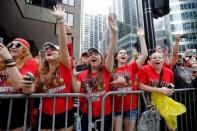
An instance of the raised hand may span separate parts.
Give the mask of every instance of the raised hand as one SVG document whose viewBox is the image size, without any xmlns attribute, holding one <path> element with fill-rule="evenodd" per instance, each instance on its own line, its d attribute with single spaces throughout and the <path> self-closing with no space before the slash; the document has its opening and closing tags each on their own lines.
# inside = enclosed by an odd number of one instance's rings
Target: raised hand
<svg viewBox="0 0 197 131">
<path fill-rule="evenodd" d="M 108 17 L 108 23 L 110 28 L 112 32 L 117 32 L 118 30 L 116 22 L 112 15 L 111 15 L 109 16 Z"/>
<path fill-rule="evenodd" d="M 180 41 L 181 37 L 181 35 L 180 34 L 176 34 L 175 37 L 176 41 Z"/>
<path fill-rule="evenodd" d="M 5 47 L 1 42 L 0 44 L 0 57 L 1 55 L 4 59 L 4 60 L 9 59 L 13 58 L 12 57 L 7 48 L 8 47 Z"/>
<path fill-rule="evenodd" d="M 53 12 L 50 13 L 57 19 L 63 19 L 64 18 L 65 10 L 66 9 L 62 9 L 60 5 L 55 5 L 57 6 L 53 6 Z"/>
<path fill-rule="evenodd" d="M 137 31 L 137 35 L 140 36 L 144 36 L 144 29 L 143 28 L 139 28 Z"/>
</svg>

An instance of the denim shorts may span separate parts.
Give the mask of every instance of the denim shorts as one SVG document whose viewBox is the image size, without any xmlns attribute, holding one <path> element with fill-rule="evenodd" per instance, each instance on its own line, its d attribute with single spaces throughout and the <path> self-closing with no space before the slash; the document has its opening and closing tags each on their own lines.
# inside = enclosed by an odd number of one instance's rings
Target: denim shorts
<svg viewBox="0 0 197 131">
<path fill-rule="evenodd" d="M 123 118 L 127 118 L 136 119 L 137 117 L 137 109 L 133 109 L 135 110 L 124 111 L 123 114 Z M 115 117 L 121 116 L 122 114 L 122 112 L 114 112 Z"/>
</svg>

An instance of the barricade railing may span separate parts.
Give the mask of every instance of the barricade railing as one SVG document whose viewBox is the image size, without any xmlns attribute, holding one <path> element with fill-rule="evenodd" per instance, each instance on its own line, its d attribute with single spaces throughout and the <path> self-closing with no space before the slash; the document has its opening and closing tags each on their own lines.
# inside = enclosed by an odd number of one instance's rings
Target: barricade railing
<svg viewBox="0 0 197 131">
<path fill-rule="evenodd" d="M 80 93 L 70 93 L 50 94 L 46 94 L 42 93 L 44 94 L 33 94 L 29 95 L 19 94 L 0 94 L 0 101 L 6 99 L 10 99 L 8 114 L 7 125 L 7 131 L 9 131 L 10 127 L 10 123 L 12 111 L 13 100 L 15 99 L 24 98 L 25 100 L 24 122 L 23 131 L 31 130 L 30 129 L 28 124 L 27 126 L 28 117 L 27 119 L 28 113 L 29 99 L 38 99 L 39 101 L 39 115 L 37 129 L 35 130 L 41 131 L 42 107 L 43 98 L 53 98 L 54 100 L 54 107 L 52 127 L 52 131 L 56 130 L 55 129 L 55 104 L 56 106 L 55 100 L 57 97 L 61 97 L 65 98 L 66 103 L 68 106 L 68 97 L 76 98 L 79 100 L 81 97 L 86 99 L 88 103 L 88 131 L 92 131 L 93 127 L 96 127 L 97 123 L 92 123 L 92 100 L 87 95 Z M 173 99 L 185 105 L 187 109 L 186 113 L 178 117 L 178 127 L 177 131 L 193 131 L 197 130 L 197 112 L 196 108 L 197 98 L 196 89 L 194 88 L 190 88 L 186 89 L 176 89 L 174 90 L 175 92 L 173 96 L 171 96 Z M 127 95 L 133 96 L 134 94 L 138 96 L 138 106 L 137 108 L 138 112 L 137 117 L 137 121 L 139 120 L 142 110 L 142 100 L 140 96 L 144 92 L 140 90 L 136 90 L 138 91 L 112 91 L 105 94 L 102 99 L 101 116 L 101 118 L 99 122 L 101 122 L 101 128 L 100 126 L 101 131 L 104 131 L 104 124 L 105 118 L 104 114 L 105 110 L 105 102 L 107 97 L 111 97 L 112 111 L 112 116 L 111 114 L 112 119 L 111 124 L 112 125 L 110 129 L 109 130 L 113 131 L 114 119 L 115 118 L 114 113 L 114 107 L 115 103 L 114 98 L 117 95 L 121 96 L 122 102 L 122 104 L 124 100 L 124 96 Z M 67 121 L 70 121 L 67 119 L 68 115 L 66 112 L 65 117 L 65 127 L 67 127 Z M 123 110 L 124 106 L 123 104 L 121 105 L 117 105 L 122 107 L 121 116 L 123 115 Z M 162 131 L 165 129 L 165 131 L 169 130 L 168 129 L 166 125 L 164 125 L 164 129 L 162 126 Z M 131 99 L 129 103 L 128 103 L 132 109 L 132 96 Z M 79 107 L 77 107 L 77 113 L 79 113 Z M 130 126 L 129 124 L 129 128 L 131 128 Z M 130 116 L 129 119 L 130 121 Z"/>
<path fill-rule="evenodd" d="M 189 88 L 185 89 L 174 89 L 174 93 L 171 97 L 175 100 L 185 105 L 187 109 L 186 113 L 182 114 L 183 115 L 178 116 L 178 126 L 177 131 L 192 131 L 197 130 L 197 112 L 196 108 L 197 98 L 196 89 L 194 88 Z M 110 130 L 113 131 L 114 129 L 113 125 L 114 123 L 114 95 L 120 95 L 123 103 L 125 94 L 126 95 L 131 95 L 138 94 L 138 112 L 136 126 L 141 115 L 143 109 L 141 109 L 143 101 L 140 96 L 144 91 L 139 90 L 137 91 L 113 91 L 106 93 L 103 97 L 102 102 L 101 121 L 101 131 L 104 131 L 104 124 L 105 120 L 104 118 L 105 106 L 104 102 L 105 103 L 107 97 L 111 97 L 112 109 L 112 123 L 111 121 L 112 126 Z M 163 124 L 161 124 L 161 131 L 167 131 L 169 130 L 166 125 L 162 120 Z M 121 116 L 123 115 L 123 105 L 117 105 L 122 107 Z M 132 96 L 129 104 L 131 105 L 132 100 Z M 129 124 L 129 129 L 130 131 L 131 127 Z M 121 120 L 121 124 L 123 123 Z M 129 120 L 131 120 L 130 118 Z M 132 109 L 132 106 L 131 107 Z"/>
<path fill-rule="evenodd" d="M 10 129 L 10 124 L 12 111 L 13 99 L 18 99 L 22 98 L 25 99 L 25 105 L 24 120 L 23 131 L 31 130 L 30 127 L 27 127 L 27 119 L 28 113 L 29 99 L 37 99 L 37 97 L 40 101 L 39 106 L 39 114 L 38 127 L 34 130 L 40 131 L 41 129 L 42 110 L 42 106 L 43 98 L 52 98 L 54 99 L 53 108 L 53 118 L 52 127 L 52 131 L 55 131 L 55 108 L 56 102 L 55 100 L 58 96 L 58 98 L 62 97 L 65 98 L 66 103 L 66 107 L 68 107 L 68 97 L 77 98 L 79 101 L 79 98 L 85 98 L 87 101 L 88 105 L 88 130 L 91 131 L 92 129 L 92 106 L 91 99 L 89 99 L 87 95 L 80 93 L 67 93 L 51 94 L 47 94 L 42 93 L 38 94 L 33 94 L 29 95 L 19 94 L 0 94 L 0 103 L 1 105 L 1 100 L 10 99 L 9 108 L 9 110 L 7 122 L 7 129 L 5 130 L 9 131 Z M 67 127 L 67 120 L 68 114 L 66 111 L 65 118 L 65 127 Z M 79 113 L 79 107 L 77 107 L 77 113 Z"/>
</svg>

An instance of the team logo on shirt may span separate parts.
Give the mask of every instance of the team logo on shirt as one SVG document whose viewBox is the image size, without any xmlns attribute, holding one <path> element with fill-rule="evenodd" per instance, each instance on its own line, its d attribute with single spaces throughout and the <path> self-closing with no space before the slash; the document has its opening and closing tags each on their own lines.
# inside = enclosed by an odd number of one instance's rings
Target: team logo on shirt
<svg viewBox="0 0 197 131">
<path fill-rule="evenodd" d="M 129 89 L 127 90 L 131 90 L 131 81 L 130 74 L 127 72 L 116 72 L 118 73 L 114 73 L 111 78 L 110 83 L 111 90 L 118 91 L 122 90 L 123 91 Z"/>
<path fill-rule="evenodd" d="M 5 71 L 1 71 L 0 74 L 0 85 L 6 84 L 4 83 L 7 82 L 8 77 Z"/>
<path fill-rule="evenodd" d="M 100 100 L 100 96 L 103 96 L 105 93 L 105 85 L 103 80 L 101 77 L 100 79 L 96 77 L 97 78 L 89 78 L 84 81 L 82 81 L 82 88 L 87 95 L 91 98 L 92 98 L 93 101 L 98 101 Z"/>
<path fill-rule="evenodd" d="M 6 72 L 7 71 L 1 71 L 0 74 L 0 93 L 3 94 L 7 94 L 20 92 L 13 87 L 12 86 L 10 82 L 8 80 L 8 76 Z"/>
<path fill-rule="evenodd" d="M 47 80 L 45 84 L 48 85 L 44 88 L 45 92 L 52 93 L 59 92 L 65 89 L 65 86 L 64 81 L 61 76 L 61 74 L 59 70 L 60 69 L 56 70 L 56 71 L 53 75 L 50 82 L 50 80 Z"/>
<path fill-rule="evenodd" d="M 159 80 L 150 80 L 150 85 L 154 87 L 167 87 L 169 84 L 167 82 L 163 81 L 162 80 L 159 86 Z"/>
</svg>

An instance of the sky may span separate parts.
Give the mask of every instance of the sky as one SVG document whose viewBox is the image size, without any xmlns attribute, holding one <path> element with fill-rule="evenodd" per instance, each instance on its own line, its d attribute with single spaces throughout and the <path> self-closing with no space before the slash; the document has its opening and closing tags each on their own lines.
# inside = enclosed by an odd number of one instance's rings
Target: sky
<svg viewBox="0 0 197 131">
<path fill-rule="evenodd" d="M 84 8 L 85 12 L 88 12 L 90 14 L 102 14 L 107 15 L 109 11 L 109 7 L 110 3 L 111 0 L 84 0 Z"/>
</svg>

